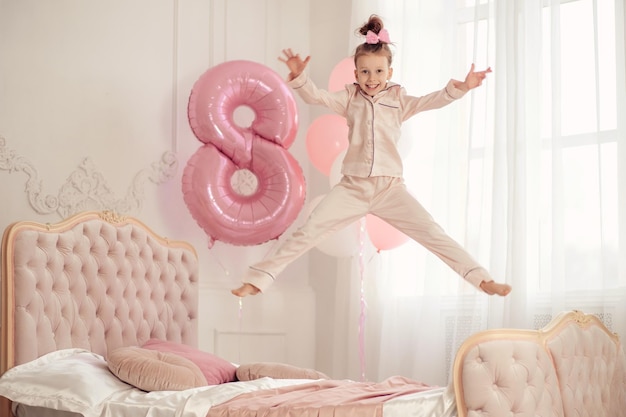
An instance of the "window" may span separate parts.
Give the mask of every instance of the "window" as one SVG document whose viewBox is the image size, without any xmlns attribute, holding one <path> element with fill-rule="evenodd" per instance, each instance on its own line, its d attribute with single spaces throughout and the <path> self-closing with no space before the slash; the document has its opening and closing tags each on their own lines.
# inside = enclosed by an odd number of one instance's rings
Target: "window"
<svg viewBox="0 0 626 417">
<path fill-rule="evenodd" d="M 515 45 L 516 51 L 496 46 L 495 5 L 485 2 L 464 1 L 459 14 L 459 45 L 464 49 L 459 52 L 465 59 L 480 62 L 494 60 L 519 66 L 512 71 L 520 80 L 516 87 L 525 88 L 524 94 L 508 89 L 516 97 L 515 120 L 528 125 L 517 126 L 514 132 L 524 139 L 508 148 L 519 155 L 509 161 L 523 166 L 509 167 L 509 174 L 524 177 L 515 179 L 513 183 L 522 188 L 508 192 L 514 198 L 527 200 L 523 202 L 507 201 L 511 204 L 524 204 L 525 208 L 514 215 L 524 215 L 524 227 L 525 245 L 520 248 L 526 252 L 525 267 L 531 287 L 540 293 L 552 290 L 556 284 L 571 290 L 597 290 L 625 285 L 619 278 L 618 262 L 619 256 L 618 167 L 626 162 L 618 160 L 618 138 L 625 136 L 618 130 L 617 115 L 618 103 L 617 62 L 624 59 L 624 51 L 617 48 L 616 11 L 614 1 L 570 0 L 557 3 L 545 1 L 540 13 L 523 4 L 515 12 L 515 33 L 507 33 L 509 45 Z M 498 186 L 485 163 L 490 151 L 485 141 L 489 134 L 480 130 L 489 119 L 492 109 L 476 106 L 472 113 L 468 193 L 468 219 L 476 219 L 486 210 L 485 205 L 493 188 Z M 479 236 L 485 233 L 483 223 L 468 221 L 468 244 L 485 240 Z M 496 53 L 515 54 L 513 59 L 496 59 Z M 535 27 L 532 21 L 535 12 L 541 24 Z M 517 235 L 509 235 L 508 239 L 517 239 Z M 495 137 L 494 141 L 511 139 Z"/>
<path fill-rule="evenodd" d="M 626 276 L 620 276 L 619 259 L 626 251 L 619 247 L 620 220 L 619 201 L 625 199 L 626 184 L 620 184 L 619 174 L 626 172 L 624 154 L 618 145 L 626 136 L 618 117 L 626 99 L 624 88 L 624 0 L 573 0 L 526 2 L 458 0 L 453 47 L 460 67 L 469 62 L 488 63 L 495 68 L 485 87 L 473 91 L 471 98 L 462 100 L 454 119 L 447 121 L 458 127 L 446 148 L 447 156 L 455 153 L 446 169 L 437 168 L 437 159 L 412 154 L 405 170 L 409 186 L 412 177 L 420 177 L 418 198 L 427 202 L 437 193 L 445 193 L 445 211 L 460 210 L 462 221 L 451 215 L 446 221 L 455 237 L 483 264 L 498 276 L 518 275 L 518 285 L 527 285 L 529 293 L 548 294 L 557 291 L 599 291 L 626 286 Z M 399 294 L 428 294 L 427 285 L 414 278 L 432 276 L 430 257 L 424 255 L 411 243 L 395 250 L 386 266 L 391 273 L 408 277 L 395 281 Z M 454 282 L 444 290 L 449 294 L 458 294 L 459 287 Z M 467 184 L 453 184 L 454 176 L 467 177 Z M 441 125 L 439 121 L 426 135 L 434 134 Z M 437 277 L 446 272 L 435 267 Z M 423 184 L 432 181 L 432 190 Z M 404 59 L 403 68 L 412 65 Z M 439 36 L 447 36 L 446 28 Z"/>
</svg>

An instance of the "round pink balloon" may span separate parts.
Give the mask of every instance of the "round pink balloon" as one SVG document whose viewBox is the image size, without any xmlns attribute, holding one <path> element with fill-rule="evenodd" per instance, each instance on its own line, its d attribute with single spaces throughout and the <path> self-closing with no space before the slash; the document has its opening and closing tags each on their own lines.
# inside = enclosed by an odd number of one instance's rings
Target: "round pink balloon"
<svg viewBox="0 0 626 417">
<path fill-rule="evenodd" d="M 303 207 L 305 198 L 305 183 L 302 169 L 287 149 L 294 141 L 297 129 L 297 115 L 294 97 L 280 76 L 266 66 L 249 61 L 230 61 L 207 70 L 194 85 L 190 96 L 188 110 L 189 123 L 195 135 L 204 145 L 191 156 L 184 170 L 182 180 L 183 198 L 192 216 L 209 237 L 209 248 L 217 240 L 236 245 L 256 245 L 279 237 L 295 220 Z M 238 126 L 234 119 L 234 111 L 241 106 L 249 107 L 254 113 L 255 118 L 249 127 Z"/>
<path fill-rule="evenodd" d="M 354 58 L 352 57 L 347 57 L 340 61 L 332 70 L 330 75 L 329 80 L 328 90 L 332 92 L 336 91 L 340 91 L 344 89 L 346 84 L 351 84 L 355 82 L 355 78 L 354 69 L 355 71 Z"/>
<path fill-rule="evenodd" d="M 366 229 L 371 242 L 378 251 L 393 249 L 402 245 L 407 242 L 410 238 L 406 235 L 384 221 L 378 217 L 371 214 L 366 214 Z"/>
<path fill-rule="evenodd" d="M 328 176 L 332 166 L 337 156 L 348 147 L 348 126 L 345 118 L 335 114 L 327 114 L 317 118 L 312 122 L 307 131 L 306 138 L 306 147 L 309 158 L 313 165 L 322 173 Z"/>
</svg>

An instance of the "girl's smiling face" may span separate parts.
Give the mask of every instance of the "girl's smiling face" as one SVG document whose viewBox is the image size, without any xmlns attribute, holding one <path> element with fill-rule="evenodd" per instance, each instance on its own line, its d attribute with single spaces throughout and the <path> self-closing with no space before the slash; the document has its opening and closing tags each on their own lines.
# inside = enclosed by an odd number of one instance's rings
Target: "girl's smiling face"
<svg viewBox="0 0 626 417">
<path fill-rule="evenodd" d="M 389 66 L 389 60 L 387 56 L 380 54 L 367 53 L 358 57 L 356 62 L 355 77 L 358 84 L 363 91 L 370 96 L 374 96 L 385 88 L 389 79 L 391 78 L 394 69 Z"/>
</svg>

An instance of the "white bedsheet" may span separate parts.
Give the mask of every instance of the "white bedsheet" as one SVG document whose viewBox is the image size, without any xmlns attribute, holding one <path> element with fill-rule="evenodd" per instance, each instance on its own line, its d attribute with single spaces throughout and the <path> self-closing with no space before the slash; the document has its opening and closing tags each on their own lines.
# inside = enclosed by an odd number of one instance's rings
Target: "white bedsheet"
<svg viewBox="0 0 626 417">
<path fill-rule="evenodd" d="M 392 399 L 383 404 L 383 417 L 457 417 L 455 396 L 452 386 L 449 386 L 409 395 Z"/>
</svg>

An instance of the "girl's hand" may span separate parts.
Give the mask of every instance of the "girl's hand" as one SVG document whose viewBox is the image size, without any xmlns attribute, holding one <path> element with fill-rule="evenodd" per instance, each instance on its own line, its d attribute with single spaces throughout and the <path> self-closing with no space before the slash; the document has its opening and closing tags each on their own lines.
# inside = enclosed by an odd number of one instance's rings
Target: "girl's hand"
<svg viewBox="0 0 626 417">
<path fill-rule="evenodd" d="M 289 80 L 291 80 L 295 78 L 303 72 L 307 65 L 310 59 L 310 56 L 307 56 L 303 61 L 299 54 L 294 54 L 291 49 L 285 49 L 282 51 L 284 56 L 278 57 L 279 60 L 287 65 L 290 71 Z"/>
<path fill-rule="evenodd" d="M 472 63 L 469 71 L 466 77 L 464 82 L 456 82 L 454 86 L 464 91 L 467 91 L 482 85 L 482 81 L 486 78 L 487 74 L 493 72 L 489 66 L 486 70 L 475 72 L 474 70 L 476 66 Z"/>
</svg>

